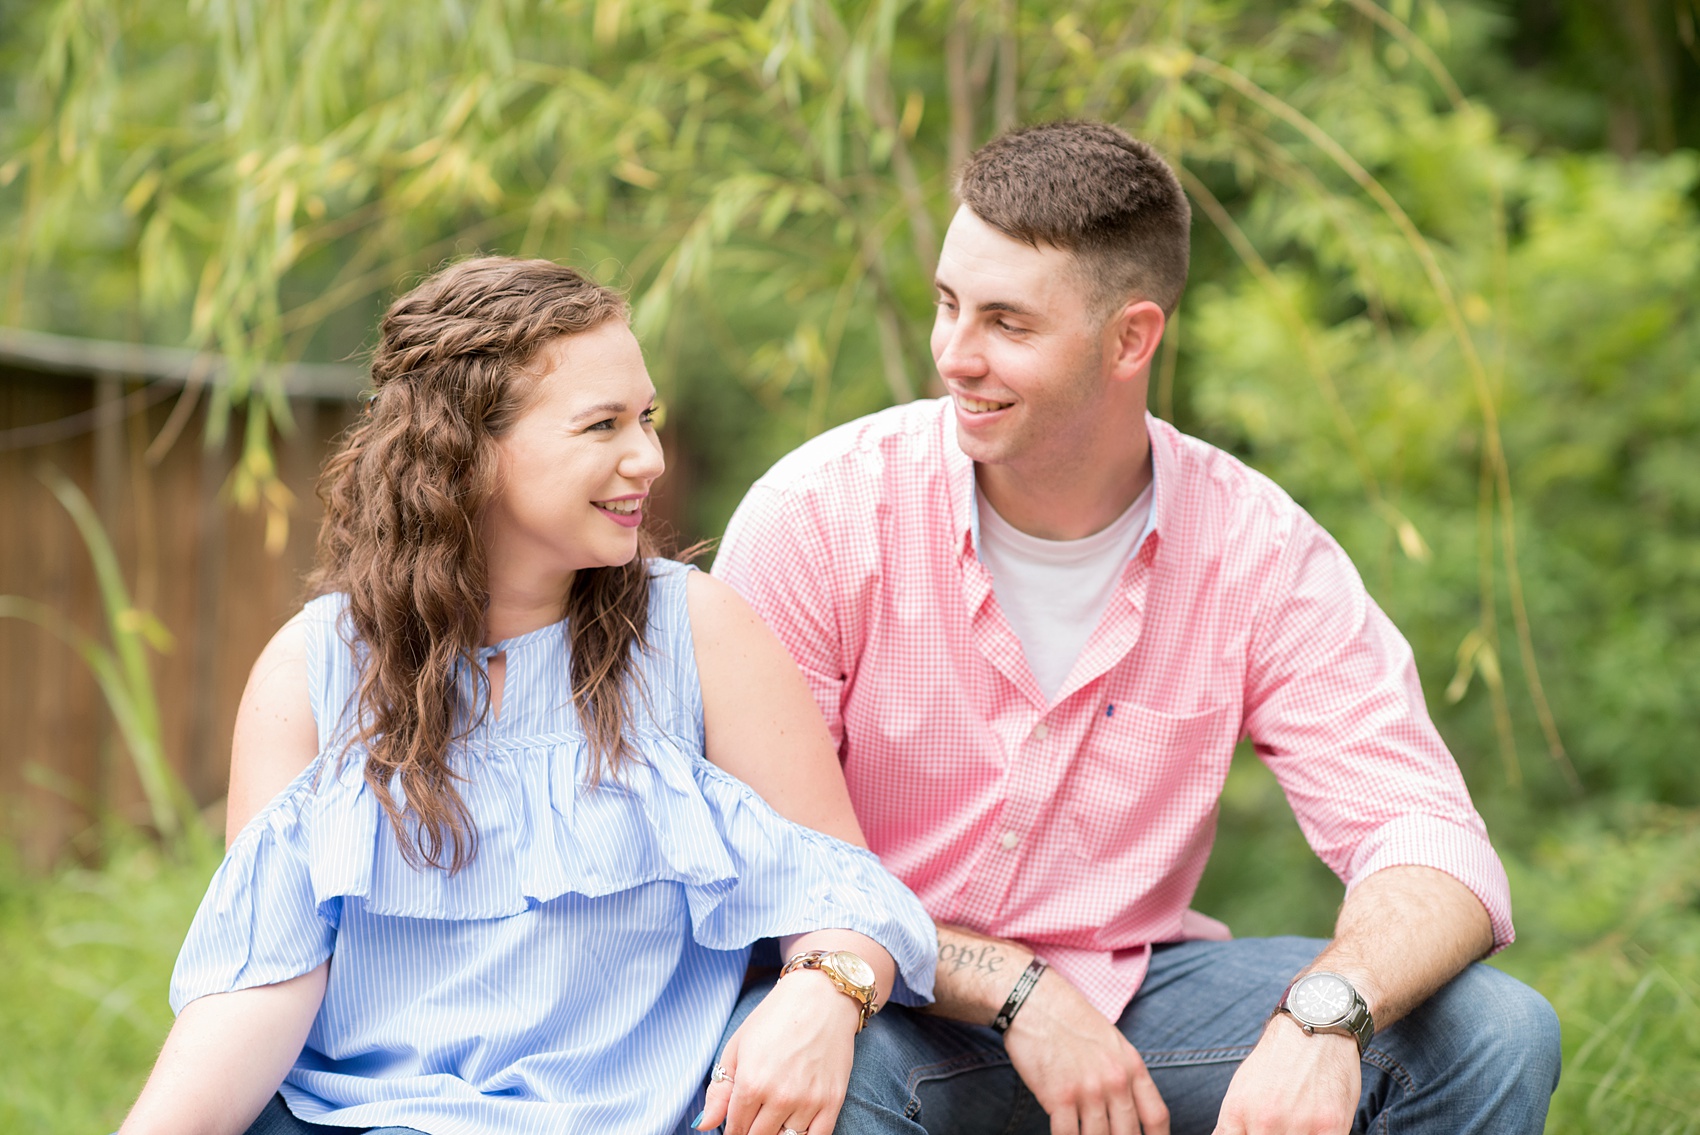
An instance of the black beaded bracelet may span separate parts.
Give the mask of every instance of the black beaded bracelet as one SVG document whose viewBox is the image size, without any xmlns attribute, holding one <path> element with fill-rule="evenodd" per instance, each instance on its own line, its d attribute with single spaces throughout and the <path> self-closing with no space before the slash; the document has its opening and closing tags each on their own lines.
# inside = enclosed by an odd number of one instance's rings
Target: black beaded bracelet
<svg viewBox="0 0 1700 1135">
<path fill-rule="evenodd" d="M 1021 975 L 991 1026 L 1000 1035 L 1006 1033 L 1012 1023 L 1014 1018 L 1047 968 L 1047 964 L 1035 956 Z"/>
</svg>

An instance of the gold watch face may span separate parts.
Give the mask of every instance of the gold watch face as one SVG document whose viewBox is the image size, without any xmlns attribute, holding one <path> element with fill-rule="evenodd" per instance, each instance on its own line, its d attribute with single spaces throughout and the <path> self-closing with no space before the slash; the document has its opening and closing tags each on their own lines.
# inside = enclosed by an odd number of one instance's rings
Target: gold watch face
<svg viewBox="0 0 1700 1135">
<path fill-rule="evenodd" d="M 831 965 L 838 975 L 852 985 L 871 990 L 875 984 L 875 975 L 870 965 L 856 954 L 846 951 L 837 951 L 823 960 Z"/>
</svg>

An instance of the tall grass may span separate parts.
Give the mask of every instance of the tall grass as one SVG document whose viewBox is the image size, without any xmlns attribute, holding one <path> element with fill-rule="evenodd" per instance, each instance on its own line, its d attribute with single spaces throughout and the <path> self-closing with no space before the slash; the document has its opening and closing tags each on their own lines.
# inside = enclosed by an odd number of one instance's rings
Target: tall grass
<svg viewBox="0 0 1700 1135">
<path fill-rule="evenodd" d="M 67 869 L 46 877 L 24 871 L 14 858 L 0 859 L 0 1033 L 6 1058 L 0 1061 L 0 1131 L 33 1135 L 80 1135 L 115 1130 L 141 1085 L 172 1019 L 165 995 L 174 957 L 218 858 L 207 843 L 190 843 L 187 855 L 165 855 L 154 842 L 120 831 L 109 834 L 107 862 L 99 869 Z"/>
<path fill-rule="evenodd" d="M 1565 1068 L 1547 1128 L 1549 1135 L 1693 1135 L 1700 1130 L 1700 811 L 1626 809 L 1611 820 L 1577 821 L 1525 851 L 1507 851 L 1520 940 L 1492 962 L 1535 987 L 1555 1005 L 1563 1025 Z M 0 861 L 0 1035 L 6 1038 L 7 1059 L 0 1062 L 0 1131 L 76 1135 L 113 1129 L 141 1084 L 171 1020 L 165 995 L 174 956 L 217 859 L 205 845 L 183 857 L 166 856 L 148 841 L 119 834 L 105 867 L 28 875 L 12 860 Z M 1236 766 L 1224 804 L 1223 837 L 1199 902 L 1243 935 L 1298 932 L 1325 934 L 1340 890 L 1303 844 L 1266 772 L 1253 762 Z"/>
<path fill-rule="evenodd" d="M 134 604 L 114 547 L 90 501 L 68 476 L 49 466 L 42 467 L 38 475 L 74 523 L 93 567 L 102 605 L 104 640 L 83 632 L 69 617 L 26 596 L 0 595 L 0 618 L 15 618 L 35 624 L 76 652 L 94 677 L 121 736 L 147 800 L 153 827 L 169 848 L 205 844 L 209 838 L 188 791 L 167 760 L 161 724 L 161 712 L 152 677 L 149 651 L 170 651 L 173 638 L 156 616 Z"/>
</svg>

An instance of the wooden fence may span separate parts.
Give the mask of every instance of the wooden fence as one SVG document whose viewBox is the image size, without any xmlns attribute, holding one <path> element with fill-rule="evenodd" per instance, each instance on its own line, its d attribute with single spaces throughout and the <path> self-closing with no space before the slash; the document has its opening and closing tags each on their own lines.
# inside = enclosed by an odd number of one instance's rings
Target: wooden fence
<svg viewBox="0 0 1700 1135">
<path fill-rule="evenodd" d="M 320 515 L 313 485 L 329 448 L 354 417 L 364 369 L 349 365 L 294 366 L 282 373 L 296 429 L 276 443 L 279 474 L 295 499 L 287 541 L 278 555 L 265 551 L 263 516 L 232 506 L 225 492 L 244 424 L 237 414 L 224 447 L 205 447 L 205 397 L 182 403 L 186 386 L 221 382 L 218 362 L 183 351 L 66 339 L 0 328 L 0 595 L 24 596 L 58 610 L 86 633 L 105 639 L 104 620 L 91 562 L 74 524 L 40 478 L 43 468 L 58 469 L 76 482 L 94 504 L 117 550 L 135 606 L 157 615 L 173 638 L 172 648 L 152 659 L 166 754 L 194 797 L 221 826 L 235 711 L 253 660 L 274 631 L 299 608 Z M 13 845 L 33 867 L 98 855 L 102 815 L 144 824 L 148 814 L 138 780 L 98 688 L 81 658 L 48 632 L 18 619 L 0 618 L 0 846 Z M 672 471 L 659 484 L 650 509 L 661 532 L 691 535 L 684 518 L 691 462 L 672 423 L 662 436 Z"/>
<path fill-rule="evenodd" d="M 285 375 L 297 431 L 277 443 L 278 470 L 296 500 L 285 548 L 273 556 L 264 547 L 264 518 L 229 505 L 225 491 L 243 424 L 238 414 L 223 448 L 205 447 L 206 397 L 172 422 L 187 381 L 219 382 L 218 366 L 188 354 L 0 331 L 0 593 L 38 600 L 100 640 L 108 637 L 90 558 L 70 518 L 42 481 L 42 470 L 56 468 L 77 483 L 95 505 L 120 558 L 135 605 L 158 616 L 174 641 L 153 666 L 167 756 L 200 804 L 211 804 L 224 796 L 234 713 L 249 667 L 266 640 L 299 605 L 301 575 L 310 562 L 318 512 L 313 483 L 328 446 L 350 420 L 364 376 L 353 366 L 298 367 Z M 0 618 L 0 842 L 12 844 L 35 867 L 97 852 L 98 818 L 107 812 L 138 823 L 147 817 L 139 784 L 97 686 L 83 661 L 57 638 L 29 622 Z M 181 426 L 174 443 L 161 433 Z"/>
</svg>

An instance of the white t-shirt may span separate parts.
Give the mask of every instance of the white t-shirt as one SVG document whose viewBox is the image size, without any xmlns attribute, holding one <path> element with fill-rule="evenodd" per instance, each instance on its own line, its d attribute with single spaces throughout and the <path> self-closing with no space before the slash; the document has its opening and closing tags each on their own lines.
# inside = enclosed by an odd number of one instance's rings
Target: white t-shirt
<svg viewBox="0 0 1700 1135">
<path fill-rule="evenodd" d="M 997 601 L 1021 643 L 1027 663 L 1047 701 L 1055 697 L 1103 615 L 1147 525 L 1151 504 L 1149 484 L 1127 510 L 1104 530 L 1080 540 L 1055 541 L 1024 534 L 1002 518 L 976 487 L 980 558 L 990 572 Z"/>
</svg>

